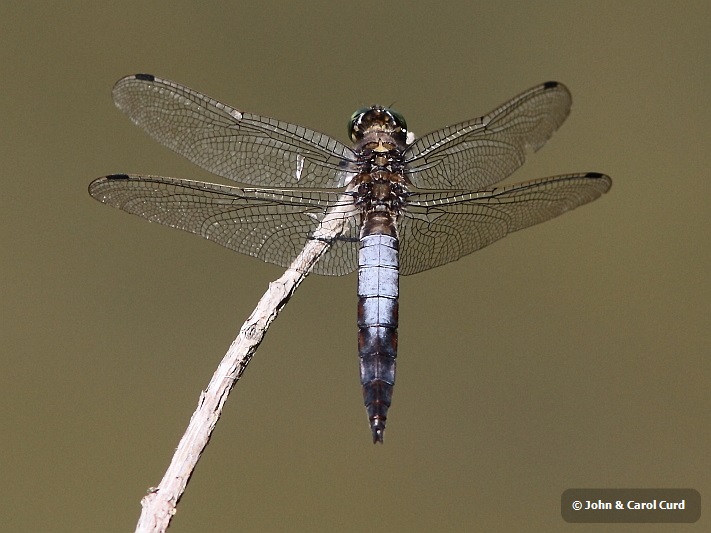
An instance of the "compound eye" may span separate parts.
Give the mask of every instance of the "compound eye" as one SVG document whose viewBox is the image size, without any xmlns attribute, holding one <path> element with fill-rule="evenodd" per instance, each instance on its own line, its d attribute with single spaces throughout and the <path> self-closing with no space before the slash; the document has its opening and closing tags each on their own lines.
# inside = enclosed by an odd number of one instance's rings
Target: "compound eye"
<svg viewBox="0 0 711 533">
<path fill-rule="evenodd" d="M 407 125 L 403 115 L 396 111 L 390 109 L 388 111 L 392 116 L 396 126 L 400 128 L 403 132 L 407 133 Z"/>
<path fill-rule="evenodd" d="M 361 108 L 352 114 L 349 122 L 348 129 L 349 136 L 353 142 L 355 142 L 363 137 L 364 131 L 363 133 L 362 121 L 365 114 L 370 111 L 371 108 Z"/>
</svg>

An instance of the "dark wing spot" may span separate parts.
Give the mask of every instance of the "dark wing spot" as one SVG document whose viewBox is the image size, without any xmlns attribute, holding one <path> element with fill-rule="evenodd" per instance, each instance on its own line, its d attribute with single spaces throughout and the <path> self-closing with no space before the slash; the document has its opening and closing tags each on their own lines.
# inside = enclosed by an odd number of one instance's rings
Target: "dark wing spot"
<svg viewBox="0 0 711 533">
<path fill-rule="evenodd" d="M 155 80 L 155 76 L 154 76 L 150 74 L 141 74 L 139 73 L 134 76 L 136 80 L 150 81 L 152 81 L 151 82 Z"/>
<path fill-rule="evenodd" d="M 557 87 L 559 84 L 559 82 L 553 81 L 548 81 L 547 83 L 546 81 L 543 85 L 545 89 L 551 89 Z"/>
<path fill-rule="evenodd" d="M 115 174 L 106 176 L 107 181 L 108 180 L 127 180 L 131 178 L 128 175 L 124 174 Z"/>
</svg>

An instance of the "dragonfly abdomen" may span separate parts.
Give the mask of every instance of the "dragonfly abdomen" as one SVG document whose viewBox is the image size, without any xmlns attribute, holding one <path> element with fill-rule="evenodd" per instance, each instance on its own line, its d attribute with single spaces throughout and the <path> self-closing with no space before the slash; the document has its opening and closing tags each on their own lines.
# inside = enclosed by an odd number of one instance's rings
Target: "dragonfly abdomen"
<svg viewBox="0 0 711 533">
<path fill-rule="evenodd" d="M 374 442 L 382 442 L 388 410 L 390 406 L 395 378 L 397 347 L 398 305 L 398 279 L 399 273 L 398 240 L 394 222 L 390 216 L 379 213 L 372 213 L 364 226 L 360 241 L 358 295 L 358 338 L 361 380 L 365 404 L 370 422 Z"/>
</svg>

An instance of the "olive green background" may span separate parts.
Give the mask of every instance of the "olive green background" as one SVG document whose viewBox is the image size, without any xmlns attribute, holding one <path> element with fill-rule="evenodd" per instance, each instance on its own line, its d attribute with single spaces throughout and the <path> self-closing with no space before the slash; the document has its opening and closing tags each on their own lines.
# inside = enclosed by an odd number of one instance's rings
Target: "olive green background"
<svg viewBox="0 0 711 533">
<path fill-rule="evenodd" d="M 357 378 L 355 277 L 307 279 L 276 322 L 232 396 L 182 501 L 171 532 L 276 531 L 649 531 L 649 525 L 568 525 L 560 517 L 560 494 L 567 488 L 692 487 L 702 494 L 702 520 L 683 531 L 709 531 L 711 485 L 710 220 L 711 12 L 708 2 L 261 2 L 1 2 L 0 7 L 0 357 L 0 531 L 114 532 L 133 530 L 146 489 L 157 484 L 213 370 L 262 293 L 282 270 L 178 231 L 152 224 L 95 202 L 85 191 L 91 180 L 107 173 L 130 172 L 219 181 L 152 141 L 111 104 L 110 88 L 123 75 L 144 71 L 175 80 L 236 107 L 311 127 L 346 141 L 345 122 L 356 108 L 374 103 L 394 105 L 417 135 L 483 114 L 531 86 L 552 79 L 566 83 L 574 96 L 573 112 L 560 132 L 511 179 L 516 181 L 577 171 L 600 171 L 613 176 L 613 190 L 598 201 L 548 223 L 514 235 L 455 263 L 402 280 L 398 379 L 383 446 L 373 446 Z"/>
</svg>

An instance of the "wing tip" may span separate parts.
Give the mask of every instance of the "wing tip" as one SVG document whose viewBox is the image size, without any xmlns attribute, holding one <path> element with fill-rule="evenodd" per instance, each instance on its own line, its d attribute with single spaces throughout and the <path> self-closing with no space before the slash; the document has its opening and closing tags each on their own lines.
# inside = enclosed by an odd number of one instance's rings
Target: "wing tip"
<svg viewBox="0 0 711 533">
<path fill-rule="evenodd" d="M 612 185 L 612 178 L 605 174 L 597 172 L 586 172 L 583 177 L 586 178 L 598 180 L 605 183 L 605 187 L 603 191 L 605 193 L 609 191 Z"/>
<path fill-rule="evenodd" d="M 549 80 L 538 86 L 544 90 L 562 89 L 564 92 L 571 93 L 567 87 L 564 83 L 557 81 L 553 80 Z"/>
<path fill-rule="evenodd" d="M 143 82 L 153 83 L 161 80 L 155 76 L 151 74 L 145 73 L 138 73 L 136 74 L 128 75 L 121 78 L 114 84 L 113 92 L 115 97 L 117 91 L 121 91 L 124 90 L 125 85 L 136 81 Z"/>
</svg>

